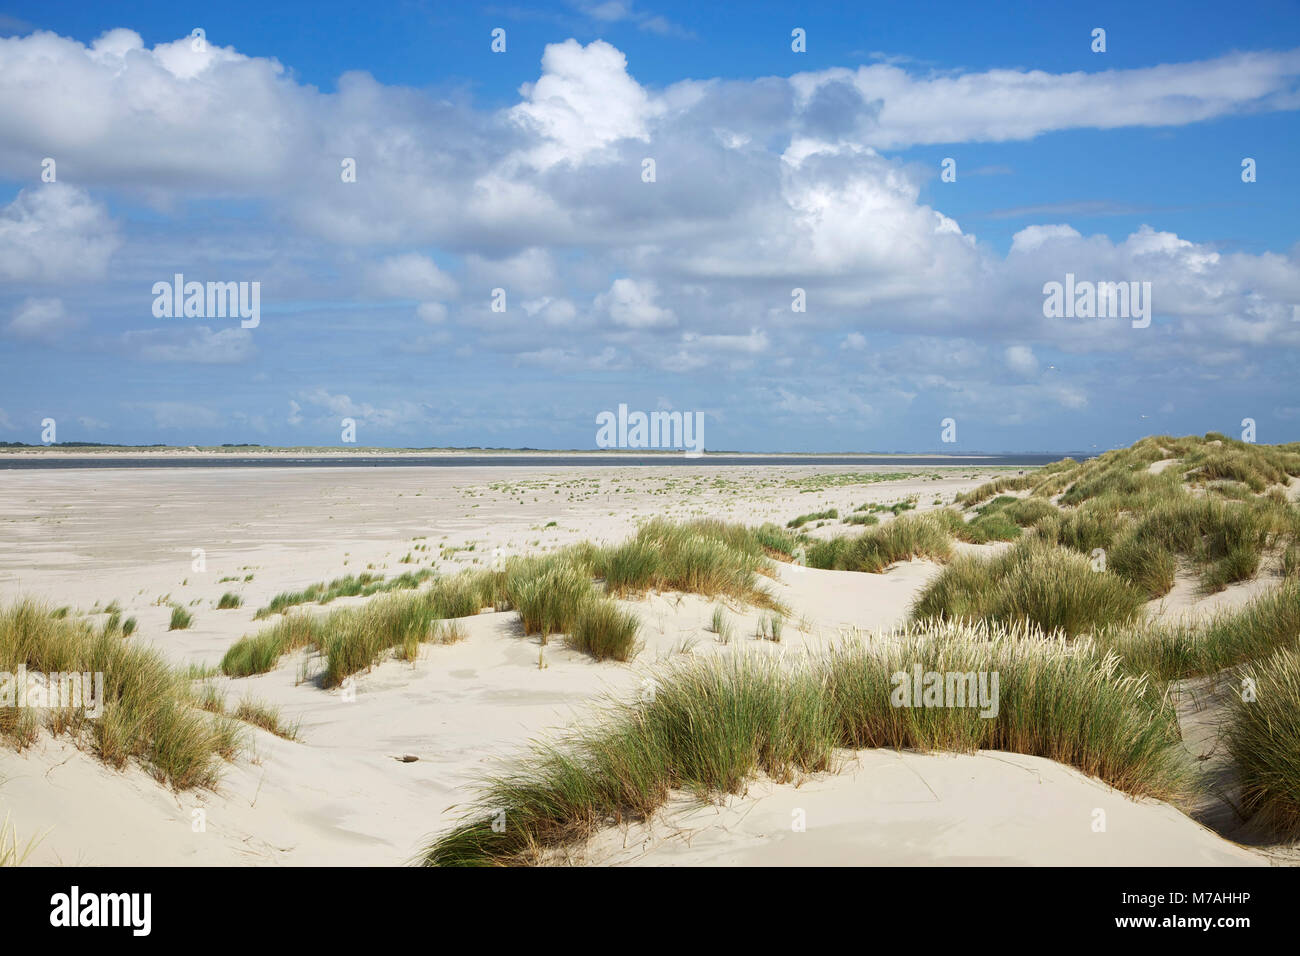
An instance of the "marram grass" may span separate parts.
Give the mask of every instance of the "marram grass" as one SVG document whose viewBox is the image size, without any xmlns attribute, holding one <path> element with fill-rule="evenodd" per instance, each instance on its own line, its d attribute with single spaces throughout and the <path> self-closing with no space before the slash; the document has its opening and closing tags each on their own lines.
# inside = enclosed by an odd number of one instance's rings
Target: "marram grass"
<svg viewBox="0 0 1300 956">
<path fill-rule="evenodd" d="M 1243 813 L 1289 839 L 1300 838 L 1300 652 L 1283 648 L 1268 659 L 1250 664 L 1242 670 L 1243 690 L 1233 702 L 1225 736 L 1228 748 L 1239 774 Z"/>
<path fill-rule="evenodd" d="M 30 708 L 0 707 L 0 738 L 21 749 L 33 741 L 42 727 L 54 734 L 66 734 L 76 743 L 116 769 L 136 761 L 156 778 L 178 790 L 216 786 L 221 758 L 231 759 L 242 746 L 241 735 L 223 718 L 203 711 L 187 677 L 169 665 L 157 651 L 123 639 L 120 630 L 96 629 L 84 619 L 57 618 L 46 608 L 28 600 L 0 609 L 0 672 L 76 673 L 103 674 L 103 712 L 96 720 L 82 707 L 62 707 L 39 711 Z"/>
<path fill-rule="evenodd" d="M 1221 610 L 1204 622 L 1167 624 L 1144 622 L 1102 628 L 1096 635 L 1097 644 L 1119 655 L 1126 670 L 1149 674 L 1158 680 L 1172 680 L 1209 675 L 1272 655 L 1280 649 L 1295 648 L 1300 631 L 1300 581 L 1287 581 L 1237 609 Z"/>
<path fill-rule="evenodd" d="M 1003 750 L 1047 757 L 1075 767 L 1135 796 L 1177 799 L 1189 793 L 1191 773 L 1170 702 L 1143 678 L 1121 673 L 1115 656 L 1101 653 L 1086 642 L 1067 644 L 1031 629 L 983 625 L 943 624 L 901 631 L 872 646 L 853 640 L 823 655 L 787 663 L 770 655 L 716 655 L 669 664 L 653 681 L 653 693 L 633 702 L 611 703 L 595 721 L 556 743 L 538 743 L 505 773 L 489 778 L 462 823 L 434 839 L 416 861 L 425 865 L 507 865 L 546 862 L 553 850 L 578 845 L 602 827 L 650 818 L 676 789 L 690 791 L 705 799 L 742 790 L 760 772 L 779 782 L 834 768 L 836 749 Z M 895 672 L 911 672 L 918 663 L 924 670 L 999 673 L 999 711 L 992 719 L 966 708 L 898 708 L 891 703 Z"/>
<path fill-rule="evenodd" d="M 626 544 L 610 547 L 581 544 L 542 556 L 510 558 L 500 570 L 469 571 L 435 580 L 430 587 L 410 593 L 387 593 L 362 606 L 338 610 L 326 615 L 289 614 L 256 634 L 243 637 L 229 648 L 221 664 L 222 673 L 234 677 L 263 673 L 274 667 L 284 654 L 305 647 L 316 647 L 325 658 L 324 686 L 335 686 L 394 651 L 400 659 L 414 660 L 420 643 L 436 640 L 435 622 L 474 615 L 486 607 L 517 611 L 525 635 L 564 635 L 568 644 L 598 659 L 630 660 L 638 649 L 636 616 L 612 603 L 611 596 L 638 596 L 650 590 L 690 592 L 712 597 L 728 597 L 784 613 L 785 609 L 758 580 L 771 572 L 770 553 L 787 554 L 794 550 L 793 539 L 772 525 L 757 529 L 705 519 L 680 524 L 658 519 L 646 523 Z"/>
<path fill-rule="evenodd" d="M 856 537 L 842 536 L 816 542 L 808 549 L 807 564 L 813 568 L 879 573 L 894 563 L 916 557 L 926 557 L 946 562 L 952 555 L 952 516 L 929 513 L 918 514 L 903 514 L 886 524 L 870 528 Z M 961 524 L 960 515 L 955 520 Z"/>
<path fill-rule="evenodd" d="M 1108 569 L 1155 599 L 1171 591 L 1179 566 L 1189 566 L 1199 574 L 1202 592 L 1212 593 L 1256 576 L 1269 553 L 1283 553 L 1300 538 L 1300 510 L 1289 502 L 1283 486 L 1300 472 L 1300 445 L 1270 446 L 1240 442 L 1212 433 L 1202 437 L 1155 436 L 1081 463 L 1066 460 L 1019 477 L 998 479 L 956 499 L 969 507 L 988 500 L 968 527 L 964 540 L 979 542 L 980 523 L 999 515 L 1033 529 L 1037 536 L 1091 556 L 1098 548 L 1105 550 Z M 1030 497 L 1013 502 L 1010 496 L 993 497 L 1008 491 L 1028 491 Z M 1047 499 L 1058 498 L 1061 508 L 1058 512 Z M 1150 470 L 1159 461 L 1163 470 Z"/>
<path fill-rule="evenodd" d="M 1009 625 L 1028 623 L 1049 631 L 1059 630 L 1071 637 L 1109 625 L 1127 623 L 1140 618 L 1147 597 L 1139 589 L 1108 571 L 1098 571 L 1083 555 L 1030 538 L 993 557 L 962 556 L 954 560 L 926 585 L 913 604 L 913 620 L 981 620 Z"/>
<path fill-rule="evenodd" d="M 365 572 L 358 575 L 346 575 L 327 582 L 317 582 L 297 592 L 282 592 L 273 597 L 269 604 L 257 610 L 254 619 L 262 619 L 276 613 L 286 613 L 290 608 L 306 603 L 327 604 L 340 597 L 362 596 L 367 597 L 376 593 L 416 588 L 435 573 L 426 568 L 415 572 L 409 571 L 387 580 L 380 574 Z"/>
<path fill-rule="evenodd" d="M 20 842 L 16 828 L 11 822 L 10 814 L 6 812 L 4 819 L 0 824 L 0 868 L 22 866 L 34 851 L 41 840 L 43 835 L 34 835 L 24 842 Z"/>
</svg>

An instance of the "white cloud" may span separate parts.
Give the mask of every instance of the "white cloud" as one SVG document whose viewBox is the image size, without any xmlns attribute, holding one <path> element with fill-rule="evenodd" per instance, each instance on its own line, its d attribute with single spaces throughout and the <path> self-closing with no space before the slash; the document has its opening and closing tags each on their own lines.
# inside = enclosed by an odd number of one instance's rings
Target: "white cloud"
<svg viewBox="0 0 1300 956">
<path fill-rule="evenodd" d="M 620 278 L 613 281 L 609 290 L 597 296 L 593 304 L 597 310 L 607 313 L 612 321 L 619 326 L 640 329 L 672 326 L 678 322 L 673 312 L 656 304 L 658 289 L 653 281 Z"/>
<path fill-rule="evenodd" d="M 1031 376 L 1037 374 L 1039 364 L 1031 348 L 1019 345 L 1008 346 L 1005 352 L 1005 358 L 1008 368 L 1017 373 L 1024 376 Z"/>
<path fill-rule="evenodd" d="M 387 258 L 370 266 L 367 275 L 368 288 L 374 293 L 396 299 L 443 299 L 453 297 L 457 290 L 455 281 L 439 269 L 431 258 L 417 253 L 408 253 Z"/>
<path fill-rule="evenodd" d="M 607 346 L 595 353 L 588 350 L 567 349 L 552 347 L 522 353 L 517 357 L 521 363 L 538 366 L 557 372 L 588 371 L 609 371 L 627 367 L 612 347 Z"/>
<path fill-rule="evenodd" d="M 328 95 L 299 82 L 276 61 L 217 47 L 193 52 L 187 38 L 150 48 L 126 30 L 107 33 L 89 47 L 48 33 L 0 40 L 0 174 L 30 183 L 33 158 L 52 153 L 75 186 L 28 186 L 0 214 L 0 278 L 23 284 L 105 278 L 102 301 L 124 313 L 123 287 L 177 238 L 176 252 L 201 261 L 261 263 L 281 281 L 281 300 L 326 300 L 335 288 L 317 276 L 342 274 L 340 301 L 363 294 L 412 301 L 417 319 L 442 327 L 398 347 L 426 351 L 454 331 L 460 357 L 497 353 L 546 367 L 683 372 L 740 369 L 761 359 L 770 374 L 790 375 L 787 394 L 820 396 L 824 366 L 873 370 L 856 388 L 904 396 L 948 390 L 992 417 L 995 399 L 1022 417 L 1049 403 L 1081 408 L 1098 387 L 1068 362 L 1052 386 L 1000 378 L 1037 375 L 1039 356 L 1108 354 L 1132 373 L 1177 361 L 1206 374 L 1247 376 L 1250 358 L 1300 346 L 1300 253 L 1235 253 L 1152 226 L 1126 236 L 1082 235 L 1065 207 L 1045 205 L 1002 257 L 942 211 L 943 191 L 926 205 L 926 174 L 881 151 L 915 143 L 1028 138 L 1055 129 L 1189 123 L 1205 118 L 1296 108 L 1300 52 L 1246 54 L 1148 69 L 1063 74 L 1018 70 L 921 74 L 886 65 L 745 80 L 685 80 L 667 87 L 641 86 L 621 52 L 607 42 L 551 44 L 516 106 L 478 111 L 462 99 L 384 85 L 364 72 L 345 73 Z M 1156 322 L 1145 331 L 1114 321 L 1049 321 L 1042 316 L 1042 285 L 1070 271 L 1081 279 L 1152 282 Z M 233 329 L 173 328 L 102 336 L 152 362 L 234 362 L 254 354 L 250 337 Z M 185 235 L 198 218 L 187 201 L 206 197 L 255 199 L 275 235 L 258 247 L 240 233 Z M 363 384 L 305 397 L 292 382 L 290 419 L 338 411 L 402 425 L 429 417 L 419 405 L 351 403 Z M 134 240 L 118 261 L 119 227 L 86 189 L 148 199 L 162 222 L 119 224 Z M 12 317 L 5 332 L 33 336 L 55 328 L 87 298 L 59 288 L 70 309 Z M 510 312 L 479 324 L 490 287 L 509 292 Z M 607 22 L 650 23 L 630 2 L 605 6 Z M 637 176 L 643 155 L 659 159 L 659 182 L 643 185 Z M 789 294 L 795 285 L 807 290 L 809 311 L 792 318 Z M 357 158 L 358 182 L 339 182 L 339 158 Z M 43 289 L 18 287 L 11 301 L 40 300 Z M 386 327 L 411 336 L 409 313 Z M 827 399 L 828 414 L 853 414 Z M 893 353 L 894 370 L 874 361 Z"/>
<path fill-rule="evenodd" d="M 1300 104 L 1294 82 L 1300 74 L 1300 50 L 1275 53 L 1234 53 L 1214 59 L 1125 70 L 1055 74 L 1040 70 L 993 69 L 980 73 L 915 76 L 896 66 L 879 64 L 851 70 L 839 68 L 791 77 L 801 105 L 812 101 L 818 90 L 830 82 L 851 83 L 866 103 L 880 103 L 879 113 L 865 141 L 878 147 L 897 148 L 918 144 L 1028 139 L 1053 130 L 1181 125 L 1248 110 L 1293 109 Z"/>
<path fill-rule="evenodd" d="M 82 324 L 81 320 L 68 314 L 60 298 L 29 298 L 21 303 L 5 330 L 7 335 L 26 340 L 52 344 Z"/>
<path fill-rule="evenodd" d="M 511 295 L 518 296 L 542 295 L 556 283 L 556 267 L 552 254 L 546 249 L 532 247 L 508 257 L 490 258 L 475 254 L 467 256 L 468 285 L 484 288 L 506 288 Z"/>
<path fill-rule="evenodd" d="M 248 360 L 256 354 L 252 331 L 241 328 L 226 328 L 213 331 L 209 326 L 195 326 L 190 328 L 130 331 L 122 334 L 122 343 L 127 351 L 142 361 L 202 364 L 237 364 Z"/>
<path fill-rule="evenodd" d="M 1055 225 L 1033 225 L 1026 227 L 1015 234 L 1012 240 L 1011 251 L 1023 253 L 1034 251 L 1051 242 L 1061 240 L 1078 239 L 1082 237 L 1078 231 L 1066 224 Z"/>
<path fill-rule="evenodd" d="M 344 417 L 355 419 L 359 425 L 372 426 L 385 429 L 410 426 L 428 420 L 429 416 L 426 409 L 419 404 L 407 401 L 399 401 L 388 407 L 380 407 L 363 402 L 355 402 L 348 394 L 334 393 L 319 387 L 308 392 L 301 393 L 298 397 L 305 402 L 334 417 L 335 424 Z"/>
<path fill-rule="evenodd" d="M 526 161 L 544 170 L 559 163 L 574 164 L 585 161 L 620 139 L 631 138 L 644 141 L 649 139 L 648 121 L 660 111 L 644 90 L 628 73 L 625 54 L 600 39 L 584 47 L 573 39 L 546 46 L 542 60 L 542 75 L 534 84 L 527 84 L 520 90 L 525 100 L 510 111 L 510 116 L 520 126 L 536 134 L 542 142 L 525 153 Z"/>
<path fill-rule="evenodd" d="M 105 275 L 109 258 L 121 243 L 104 206 L 90 198 L 84 190 L 57 183 L 22 189 L 12 202 L 0 210 L 0 278 L 15 281 L 84 281 Z"/>
<path fill-rule="evenodd" d="M 540 318 L 547 326 L 558 327 L 574 326 L 578 319 L 578 312 L 576 306 L 570 300 L 563 298 L 552 298 L 548 296 L 533 300 L 526 300 L 520 304 L 527 316 Z"/>
</svg>

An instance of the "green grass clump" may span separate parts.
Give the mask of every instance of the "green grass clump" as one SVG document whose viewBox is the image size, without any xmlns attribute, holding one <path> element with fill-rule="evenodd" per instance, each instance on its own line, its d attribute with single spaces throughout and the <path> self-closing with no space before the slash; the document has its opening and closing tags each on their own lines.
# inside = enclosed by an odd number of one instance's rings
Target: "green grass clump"
<svg viewBox="0 0 1300 956">
<path fill-rule="evenodd" d="M 703 799 L 742 792 L 757 773 L 781 783 L 833 768 L 837 747 L 969 751 L 988 749 L 1034 754 L 1069 764 L 1135 796 L 1178 799 L 1188 791 L 1189 770 L 1172 707 L 1144 681 L 1120 674 L 1115 657 L 1098 654 L 1086 643 L 1070 647 L 1034 631 L 947 625 L 925 630 L 907 630 L 882 643 L 851 643 L 789 666 L 767 655 L 719 655 L 670 664 L 656 680 L 652 699 L 611 705 L 602 721 L 581 728 L 557 744 L 539 743 L 509 771 L 487 780 L 466 821 L 433 840 L 418 860 L 425 865 L 500 865 L 546 863 L 601 828 L 649 819 L 675 791 L 688 791 Z M 997 672 L 999 679 L 997 715 L 981 718 L 978 708 L 895 707 L 891 700 L 897 674 L 909 675 L 918 664 L 924 671 Z"/>
<path fill-rule="evenodd" d="M 1140 589 L 1149 600 L 1168 594 L 1174 585 L 1177 566 L 1175 555 L 1158 543 L 1134 534 L 1127 534 L 1120 539 L 1106 555 L 1107 568 Z"/>
<path fill-rule="evenodd" d="M 962 531 L 962 540 L 972 543 L 981 544 L 997 541 L 1010 541 L 1019 537 L 1022 531 L 1021 526 L 1003 514 L 994 514 L 982 516 L 968 523 Z"/>
<path fill-rule="evenodd" d="M 725 596 L 763 607 L 781 609 L 770 593 L 758 583 L 759 575 L 772 573 L 768 553 L 792 554 L 798 542 L 769 525 L 757 530 L 708 518 L 681 524 L 657 518 L 640 527 L 635 537 L 624 545 L 603 549 L 589 548 L 586 553 L 592 574 L 605 579 L 608 593 L 618 596 L 638 596 L 650 590 L 694 593 L 711 598 Z"/>
<path fill-rule="evenodd" d="M 434 622 L 473 615 L 493 603 L 499 574 L 488 571 L 467 571 L 437 580 L 432 587 L 414 594 L 388 593 L 361 607 L 340 609 L 322 616 L 299 613 L 288 615 L 254 635 L 244 636 L 228 649 L 221 663 L 221 672 L 234 678 L 266 672 L 274 667 L 283 655 L 304 647 L 317 647 L 326 658 L 325 686 L 335 686 L 354 673 L 372 666 L 389 650 L 400 649 L 405 653 L 420 643 L 435 640 Z"/>
<path fill-rule="evenodd" d="M 1064 506 L 1076 505 L 1090 499 L 1107 496 L 1123 499 L 1140 498 L 1148 500 L 1172 496 L 1177 492 L 1177 474 L 1173 469 L 1156 474 L 1148 472 L 1144 463 L 1138 462 L 1131 465 L 1107 468 L 1093 475 L 1085 475 L 1076 480 L 1061 497 L 1060 504 Z"/>
<path fill-rule="evenodd" d="M 955 501 L 962 506 L 973 506 L 1001 494 L 1005 491 L 1019 491 L 1031 488 L 1041 479 L 1042 470 L 1021 476 L 1009 476 L 998 478 L 979 486 L 971 491 L 957 496 Z"/>
<path fill-rule="evenodd" d="M 570 632 L 583 606 L 592 597 L 592 579 L 589 571 L 564 557 L 544 562 L 540 568 L 531 562 L 519 564 L 507 570 L 506 595 L 512 607 L 518 611 L 525 634 L 540 634 L 544 639 L 550 635 Z"/>
<path fill-rule="evenodd" d="M 714 607 L 709 628 L 717 636 L 720 643 L 727 644 L 731 642 L 734 632 L 723 607 L 719 605 Z"/>
<path fill-rule="evenodd" d="M 1049 632 L 1059 630 L 1069 637 L 1109 625 L 1131 622 L 1141 614 L 1146 597 L 1136 587 L 1109 572 L 1094 570 L 1090 561 L 1082 556 L 1038 540 L 1028 539 L 991 558 L 964 555 L 954 560 L 923 589 L 912 607 L 913 620 L 980 620 L 1013 625 L 1030 623 Z"/>
<path fill-rule="evenodd" d="M 425 594 L 417 595 L 385 595 L 359 608 L 336 611 L 325 617 L 317 642 L 326 664 L 321 683 L 327 688 L 341 685 L 347 678 L 372 666 L 387 652 L 407 645 L 411 640 L 427 641 L 435 634 L 433 624 L 438 620 L 436 606 Z"/>
<path fill-rule="evenodd" d="M 843 519 L 843 523 L 852 525 L 871 526 L 879 524 L 879 516 L 869 513 L 856 513 L 847 516 Z"/>
<path fill-rule="evenodd" d="M 1264 499 L 1241 502 L 1211 498 L 1195 498 L 1185 495 L 1176 499 L 1157 502 L 1134 521 L 1123 546 L 1137 550 L 1139 555 L 1148 555 L 1159 549 L 1172 556 L 1180 556 L 1202 568 L 1202 588 L 1207 591 L 1222 590 L 1227 584 L 1253 576 L 1258 567 L 1260 558 L 1276 532 L 1286 527 L 1287 513 Z M 1117 561 L 1111 557 L 1118 573 L 1132 573 L 1139 579 L 1144 566 L 1141 561 Z"/>
<path fill-rule="evenodd" d="M 1243 813 L 1278 831 L 1288 839 L 1300 838 L 1300 653 L 1285 647 L 1269 658 L 1244 667 L 1241 677 L 1253 684 L 1252 693 L 1242 693 L 1232 702 L 1225 739 L 1239 775 Z"/>
<path fill-rule="evenodd" d="M 823 511 L 804 514 L 792 519 L 787 523 L 786 527 L 790 529 L 797 529 L 812 521 L 838 518 L 839 514 L 837 509 L 832 508 Z"/>
<path fill-rule="evenodd" d="M 788 560 L 792 557 L 799 545 L 799 539 L 788 531 L 770 523 L 766 523 L 751 530 L 751 538 L 768 556 Z"/>
<path fill-rule="evenodd" d="M 655 576 L 659 563 L 659 552 L 647 542 L 637 538 L 609 550 L 601 556 L 598 572 L 604 577 L 608 592 L 621 595 L 643 593 Z"/>
<path fill-rule="evenodd" d="M 193 624 L 193 617 L 189 612 L 179 605 L 173 605 L 168 630 L 178 630 L 187 629 Z"/>
<path fill-rule="evenodd" d="M 438 579 L 423 598 L 431 605 L 434 617 L 440 619 L 462 618 L 476 615 L 486 607 L 496 606 L 503 575 L 497 572 L 466 570 L 454 575 Z"/>
<path fill-rule="evenodd" d="M 1292 543 L 1287 547 L 1282 556 L 1281 565 L 1281 574 L 1288 579 L 1300 578 L 1300 544 Z"/>
<path fill-rule="evenodd" d="M 1207 623 L 1170 625 L 1143 623 L 1106 628 L 1097 634 L 1097 642 L 1122 658 L 1125 668 L 1136 673 L 1147 673 L 1160 680 L 1173 680 L 1207 675 L 1269 656 L 1284 648 L 1294 648 L 1300 631 L 1300 582 L 1289 581 L 1254 599 L 1240 609 L 1219 611 Z"/>
<path fill-rule="evenodd" d="M 912 515 L 903 515 L 886 524 L 868 530 L 856 538 L 844 536 L 816 542 L 808 549 L 807 565 L 815 568 L 879 573 L 894 563 L 916 557 L 928 557 L 938 561 L 946 561 L 951 557 L 952 545 L 947 523 L 931 513 Z"/>
<path fill-rule="evenodd" d="M 383 575 L 369 572 L 336 578 L 328 582 L 317 582 L 297 592 L 283 592 L 275 596 L 267 606 L 258 609 L 253 618 L 261 619 L 277 613 L 284 613 L 293 607 L 307 603 L 327 604 L 341 597 L 368 597 L 377 593 L 418 588 L 421 583 L 435 574 L 431 569 L 425 568 L 418 571 L 409 571 L 385 581 Z"/>
<path fill-rule="evenodd" d="M 986 506 L 977 510 L 982 514 L 995 511 L 1022 528 L 1035 526 L 1044 520 L 1060 515 L 1060 510 L 1045 500 L 1033 498 L 1013 498 L 995 507 Z"/>
<path fill-rule="evenodd" d="M 1251 579 L 1258 571 L 1261 558 L 1260 550 L 1246 546 L 1236 546 L 1208 566 L 1202 576 L 1201 584 L 1204 591 L 1210 593 L 1222 591 L 1230 584 Z"/>
<path fill-rule="evenodd" d="M 281 720 L 280 709 L 257 701 L 251 698 L 245 697 L 240 701 L 233 715 L 235 719 L 248 723 L 288 740 L 295 740 L 299 732 L 299 723 L 286 724 Z"/>
<path fill-rule="evenodd" d="M 311 615 L 299 613 L 287 616 L 252 636 L 244 636 L 227 650 L 220 664 L 221 673 L 231 677 L 243 677 L 267 672 L 272 669 L 283 655 L 299 648 L 317 644 L 323 629 L 323 622 Z"/>
<path fill-rule="evenodd" d="M 102 714 L 96 721 L 87 714 L 85 706 L 64 706 L 46 709 L 0 707 L 0 736 L 19 749 L 33 742 L 42 725 L 55 735 L 65 734 L 115 769 L 135 760 L 159 780 L 179 790 L 216 786 L 220 758 L 234 756 L 240 742 L 198 707 L 187 678 L 171 667 L 155 649 L 122 640 L 118 633 L 93 628 L 87 621 L 55 618 L 46 608 L 31 602 L 20 602 L 0 610 L 0 671 L 15 673 L 22 667 L 29 672 L 103 674 Z"/>
<path fill-rule="evenodd" d="M 232 592 L 225 592 L 221 597 L 217 605 L 217 609 L 233 609 L 241 607 L 243 602 L 242 597 Z"/>
<path fill-rule="evenodd" d="M 419 644 L 430 641 L 434 621 L 477 614 L 485 606 L 518 611 L 525 634 L 566 634 L 570 643 L 600 659 L 626 660 L 635 653 L 637 625 L 633 616 L 619 610 L 595 587 L 595 578 L 604 578 L 609 595 L 636 594 L 649 590 L 678 590 L 710 596 L 729 596 L 778 610 L 784 609 L 756 582 L 760 573 L 770 573 L 768 553 L 777 547 L 793 549 L 793 538 L 770 526 L 754 529 L 710 519 L 679 524 L 659 519 L 642 526 L 630 542 L 607 549 L 584 543 L 546 556 L 510 559 L 501 571 L 470 571 L 437 581 L 429 588 L 414 594 L 389 594 L 384 600 L 335 612 L 322 618 L 294 615 L 255 635 L 243 637 L 226 652 L 221 671 L 233 677 L 269 671 L 284 654 L 304 646 L 317 646 L 327 661 L 322 683 L 330 687 L 377 662 L 388 650 L 409 661 L 417 657 Z"/>
<path fill-rule="evenodd" d="M 1262 492 L 1270 485 L 1278 483 L 1285 484 L 1289 475 L 1300 475 L 1300 455 L 1275 450 L 1268 447 L 1227 440 L 1222 446 L 1205 446 L 1194 450 L 1185 457 L 1186 481 L 1207 484 L 1223 481 L 1241 482 L 1256 494 Z"/>
<path fill-rule="evenodd" d="M 1048 541 L 1088 555 L 1098 548 L 1109 549 L 1116 537 L 1126 524 L 1126 517 L 1118 511 L 1087 503 L 1075 509 L 1044 517 L 1034 524 L 1039 536 Z"/>
<path fill-rule="evenodd" d="M 613 600 L 592 597 L 580 609 L 567 637 L 568 645 L 587 654 L 597 660 L 613 659 L 620 661 L 629 661 L 636 653 L 639 621 L 636 615 L 620 610 Z"/>
</svg>

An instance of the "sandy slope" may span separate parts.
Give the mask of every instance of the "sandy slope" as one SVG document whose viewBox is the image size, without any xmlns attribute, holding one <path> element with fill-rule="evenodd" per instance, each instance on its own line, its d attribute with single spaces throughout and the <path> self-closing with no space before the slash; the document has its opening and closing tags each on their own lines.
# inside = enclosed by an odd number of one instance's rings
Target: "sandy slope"
<svg viewBox="0 0 1300 956">
<path fill-rule="evenodd" d="M 62 741 L 47 740 L 21 755 L 0 748 L 0 814 L 10 810 L 21 835 L 50 828 L 33 862 L 105 864 L 398 864 L 416 852 L 427 835 L 451 824 L 476 779 L 531 739 L 592 716 L 592 702 L 602 694 L 634 695 L 656 663 L 677 654 L 785 653 L 900 622 L 935 565 L 913 560 L 878 576 L 783 567 L 773 587 L 794 610 L 780 646 L 751 639 L 758 614 L 739 607 L 730 611 L 739 640 L 724 647 L 706 628 L 714 604 L 694 596 L 660 595 L 625 605 L 639 613 L 645 647 L 633 664 L 603 663 L 520 634 L 513 613 L 488 613 L 466 620 L 467 641 L 425 648 L 418 663 L 385 662 L 358 678 L 354 700 L 298 679 L 316 663 L 297 654 L 266 675 L 221 683 L 233 701 L 248 693 L 301 720 L 300 743 L 251 730 L 256 752 L 228 767 L 219 792 L 174 794 L 137 769 L 114 772 Z M 373 566 L 391 575 L 418 565 L 398 563 L 403 554 L 443 570 L 581 540 L 621 540 L 647 515 L 715 515 L 749 523 L 918 495 L 923 508 L 977 484 L 986 476 L 967 467 L 894 482 L 811 488 L 788 482 L 814 473 L 861 473 L 865 468 L 559 469 L 337 469 L 11 472 L 0 475 L 0 600 L 28 594 L 84 611 L 117 598 L 148 640 L 177 662 L 214 664 L 234 639 L 257 628 L 252 612 L 279 591 Z M 753 797 L 728 808 L 674 809 L 643 834 L 604 834 L 592 848 L 600 862 L 698 863 L 1033 862 L 1247 863 L 1257 860 L 1162 803 L 1139 803 L 1051 762 L 1004 753 L 953 757 L 863 752 L 840 775 L 823 776 L 798 788 L 754 783 Z M 163 596 L 193 606 L 195 626 L 169 633 Z M 212 609 L 225 589 L 243 594 L 245 607 L 224 612 Z M 807 833 L 790 832 L 790 810 L 807 810 Z M 1107 810 L 1107 833 L 1090 829 L 1093 808 Z M 192 569 L 192 548 L 206 550 L 206 571 Z M 675 827 L 699 832 L 663 839 Z M 474 548 L 440 553 L 440 545 Z"/>
<path fill-rule="evenodd" d="M 1264 865 L 1262 858 L 1196 825 L 1176 809 L 1154 801 L 1137 801 L 1070 768 L 1039 757 L 989 751 L 971 755 L 902 753 L 876 750 L 842 754 L 843 766 L 837 774 L 823 774 L 799 786 L 757 782 L 744 797 L 731 798 L 722 806 L 702 806 L 683 795 L 652 824 L 603 832 L 589 847 L 583 862 L 643 865 L 803 866 L 812 865 L 966 865 L 1175 866 Z"/>
</svg>

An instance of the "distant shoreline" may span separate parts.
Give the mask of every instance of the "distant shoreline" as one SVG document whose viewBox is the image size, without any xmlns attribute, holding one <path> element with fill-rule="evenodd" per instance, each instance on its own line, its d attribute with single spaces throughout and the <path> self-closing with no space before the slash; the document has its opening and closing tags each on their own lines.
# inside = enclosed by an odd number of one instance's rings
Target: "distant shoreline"
<svg viewBox="0 0 1300 956">
<path fill-rule="evenodd" d="M 219 458 L 232 457 L 259 458 L 310 457 L 315 458 L 338 457 L 342 458 L 421 457 L 437 458 L 506 456 L 535 458 L 576 457 L 603 459 L 650 458 L 676 459 L 685 457 L 681 449 L 565 449 L 419 448 L 309 446 L 107 446 L 32 445 L 28 446 L 0 446 L 0 456 L 44 457 L 111 456 L 138 458 L 196 457 Z M 993 452 L 975 451 L 964 454 L 937 452 L 861 452 L 705 451 L 698 459 L 793 458 L 874 459 L 949 459 L 960 463 L 970 460 L 1013 458 L 1042 458 L 1053 461 L 1066 457 L 1092 457 L 1086 452 Z"/>
<path fill-rule="evenodd" d="M 489 467 L 727 467 L 766 467 L 799 466 L 897 468 L 944 468 L 1039 467 L 1065 457 L 1056 455 L 995 455 L 939 456 L 914 455 L 710 454 L 689 457 L 679 452 L 653 455 L 555 452 L 482 454 L 377 452 L 311 453 L 279 452 L 215 455 L 203 452 L 107 453 L 83 454 L 47 451 L 42 453 L 0 455 L 0 470 L 54 470 L 128 468 L 208 468 Z"/>
</svg>

